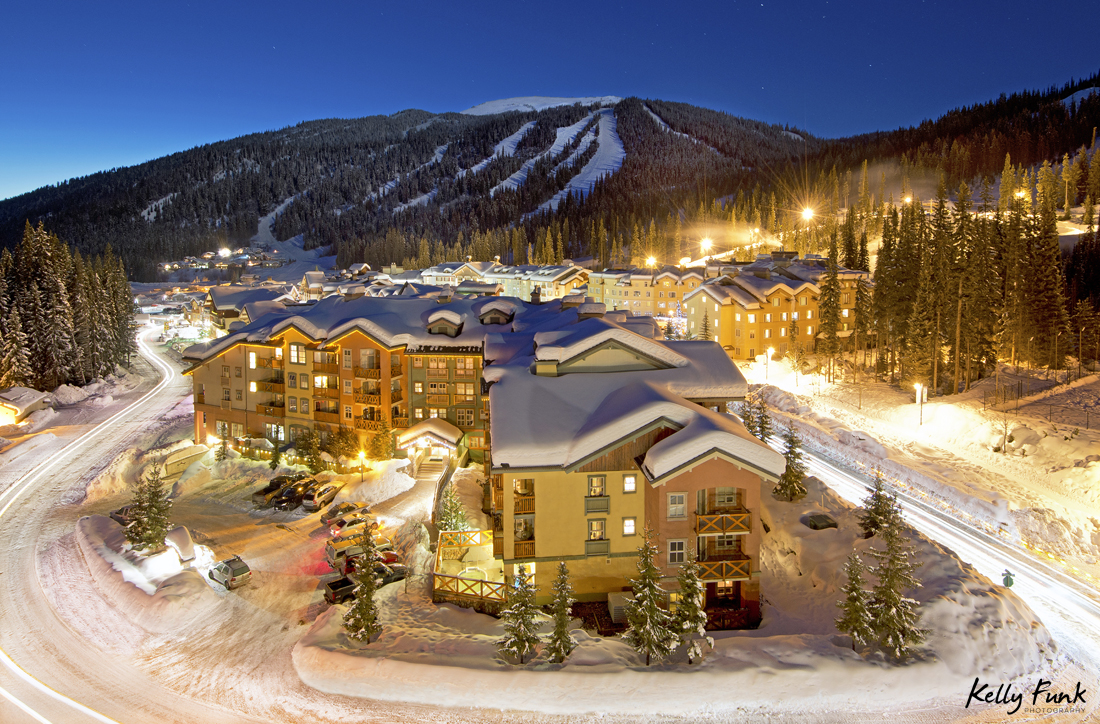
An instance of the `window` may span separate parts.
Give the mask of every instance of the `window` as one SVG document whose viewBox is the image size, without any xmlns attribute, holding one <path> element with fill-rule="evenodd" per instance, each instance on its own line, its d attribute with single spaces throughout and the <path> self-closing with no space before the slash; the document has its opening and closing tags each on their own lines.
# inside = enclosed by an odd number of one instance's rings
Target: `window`
<svg viewBox="0 0 1100 724">
<path fill-rule="evenodd" d="M 636 492 L 636 475 L 624 475 L 623 482 L 623 493 L 632 493 Z"/>
<path fill-rule="evenodd" d="M 676 296 L 676 292 L 674 291 L 670 291 L 669 293 L 669 297 L 671 298 L 675 298 Z"/>
<path fill-rule="evenodd" d="M 807 333 L 808 337 L 813 335 L 813 327 L 811 326 L 807 326 Z"/>
<path fill-rule="evenodd" d="M 764 315 L 764 320 L 767 324 L 768 323 L 772 322 L 772 313 L 768 313 Z"/>
<path fill-rule="evenodd" d="M 806 317 L 807 321 L 808 320 L 813 318 L 813 314 L 812 310 L 807 310 Z"/>
<path fill-rule="evenodd" d="M 844 304 L 848 304 L 849 302 L 849 293 L 845 293 L 841 295 L 841 303 Z"/>
<path fill-rule="evenodd" d="M 780 316 L 781 320 L 785 322 L 788 321 L 788 315 L 786 312 L 782 312 Z"/>
<path fill-rule="evenodd" d="M 344 417 L 347 421 L 353 419 L 353 415 L 352 408 L 349 404 L 344 407 Z"/>
<path fill-rule="evenodd" d="M 749 314 L 748 313 L 747 318 L 748 323 L 753 324 L 757 323 L 756 322 L 756 315 L 754 314 Z"/>
<path fill-rule="evenodd" d="M 348 349 L 343 349 L 343 369 L 351 369 L 353 366 L 353 361 L 352 350 Z"/>
<path fill-rule="evenodd" d="M 741 537 L 731 534 L 724 534 L 716 537 L 715 542 L 716 549 L 724 553 L 737 553 L 741 551 Z"/>
<path fill-rule="evenodd" d="M 686 517 L 686 494 L 682 493 L 670 493 L 668 496 L 668 518 L 681 518 Z"/>
<path fill-rule="evenodd" d="M 780 336 L 785 338 L 787 330 L 786 327 L 782 327 L 779 331 L 780 331 Z"/>
<path fill-rule="evenodd" d="M 228 438 L 229 428 L 227 421 L 216 421 L 216 435 L 220 438 Z"/>
<path fill-rule="evenodd" d="M 736 588 L 736 582 L 731 580 L 720 580 L 715 583 L 716 589 L 716 597 L 730 597 L 735 595 Z"/>
<path fill-rule="evenodd" d="M 606 480 L 605 476 L 589 476 L 588 483 L 588 497 L 595 497 L 604 496 L 606 493 Z"/>
<path fill-rule="evenodd" d="M 278 442 L 284 441 L 284 429 L 282 425 L 271 423 L 265 423 L 265 437 L 270 440 Z"/>
<path fill-rule="evenodd" d="M 230 376 L 230 367 L 226 365 L 222 365 L 222 372 L 221 376 L 227 378 Z"/>
<path fill-rule="evenodd" d="M 250 369 L 257 369 L 257 356 L 256 352 L 250 351 L 248 354 L 248 365 Z"/>
<path fill-rule="evenodd" d="M 469 402 L 470 403 L 474 402 L 474 386 L 473 382 L 467 383 L 460 382 L 456 384 L 456 396 L 455 403 Z"/>
<path fill-rule="evenodd" d="M 444 358 L 431 357 L 428 361 L 429 363 L 429 369 L 447 369 L 446 359 Z"/>
<path fill-rule="evenodd" d="M 351 379 L 343 379 L 343 393 L 347 395 L 353 394 L 352 381 Z"/>
<path fill-rule="evenodd" d="M 471 449 L 485 449 L 485 443 L 484 436 L 479 434 L 480 435 L 469 435 L 467 438 L 467 447 Z"/>
<path fill-rule="evenodd" d="M 799 306 L 806 306 L 807 304 L 807 298 L 806 296 L 802 296 L 800 297 L 799 298 Z"/>
<path fill-rule="evenodd" d="M 740 337 L 741 335 L 741 330 L 740 328 L 736 328 L 735 331 L 734 336 L 736 337 Z"/>
<path fill-rule="evenodd" d="M 289 372 L 287 376 L 288 382 L 288 388 L 296 388 L 297 384 L 297 373 Z"/>
<path fill-rule="evenodd" d="M 235 392 L 235 400 L 238 401 L 242 401 L 243 399 L 243 391 L 240 389 L 236 389 Z"/>
<path fill-rule="evenodd" d="M 623 536 L 631 536 L 635 535 L 636 519 L 635 517 L 627 517 L 623 519 Z"/>
<path fill-rule="evenodd" d="M 419 356 L 413 356 L 413 368 L 423 368 L 423 358 Z"/>
<path fill-rule="evenodd" d="M 242 369 L 240 366 L 236 366 L 238 367 L 235 367 L 235 377 L 239 378 L 242 377 Z"/>
<path fill-rule="evenodd" d="M 766 339 L 771 338 L 771 334 L 772 330 L 770 329 L 765 329 L 764 332 L 764 336 Z"/>
<path fill-rule="evenodd" d="M 475 360 L 471 356 L 466 358 L 457 360 L 456 367 L 462 369 L 462 368 L 470 370 L 474 369 L 475 365 Z"/>
<path fill-rule="evenodd" d="M 288 398 L 288 412 L 296 413 L 298 410 L 297 404 L 298 398 L 293 396 Z"/>
<path fill-rule="evenodd" d="M 797 312 L 792 312 L 791 314 L 791 318 L 794 322 L 799 320 L 799 313 Z"/>
<path fill-rule="evenodd" d="M 240 438 L 244 436 L 244 425 L 241 423 L 235 423 L 231 423 L 231 436 L 234 438 Z"/>
<path fill-rule="evenodd" d="M 716 490 L 716 505 L 720 507 L 737 507 L 738 503 L 738 495 L 737 488 L 731 487 L 718 487 Z"/>
<path fill-rule="evenodd" d="M 306 360 L 304 346 L 299 344 L 290 344 L 290 364 L 305 364 Z"/>
<path fill-rule="evenodd" d="M 588 540 L 604 540 L 606 531 L 606 521 L 602 519 L 593 519 L 588 521 Z"/>
<path fill-rule="evenodd" d="M 772 306 L 777 308 L 780 304 L 780 299 L 777 297 L 772 299 Z"/>
<path fill-rule="evenodd" d="M 755 330 L 749 330 L 749 331 L 748 335 L 749 339 L 755 339 Z"/>
<path fill-rule="evenodd" d="M 683 540 L 670 540 L 668 544 L 668 564 L 671 565 L 681 564 L 685 562 L 685 554 L 686 542 Z"/>
<path fill-rule="evenodd" d="M 446 418 L 446 408 L 429 408 L 429 418 Z"/>
<path fill-rule="evenodd" d="M 473 426 L 474 422 L 474 410 L 471 408 L 456 408 L 457 420 L 457 425 L 461 427 L 463 426 L 468 427 Z"/>
<path fill-rule="evenodd" d="M 659 298 L 664 298 L 664 293 L 665 292 L 661 291 L 657 293 Z"/>
<path fill-rule="evenodd" d="M 841 310 L 841 316 L 846 318 L 850 316 L 849 315 L 850 310 L 846 308 L 845 308 Z"/>
<path fill-rule="evenodd" d="M 741 313 L 735 313 L 735 320 L 736 322 L 740 322 L 742 321 L 742 317 Z"/>
<path fill-rule="evenodd" d="M 424 389 L 423 386 L 423 382 L 414 382 L 414 393 L 423 393 Z"/>
<path fill-rule="evenodd" d="M 282 347 L 276 347 L 274 351 L 275 359 L 282 361 L 283 357 L 283 352 Z"/>
<path fill-rule="evenodd" d="M 415 408 L 414 415 L 415 419 L 420 420 L 424 419 L 425 415 L 425 411 L 424 408 Z"/>
<path fill-rule="evenodd" d="M 304 390 L 309 389 L 310 385 L 310 380 L 308 374 L 302 373 L 299 378 L 299 388 Z"/>
</svg>

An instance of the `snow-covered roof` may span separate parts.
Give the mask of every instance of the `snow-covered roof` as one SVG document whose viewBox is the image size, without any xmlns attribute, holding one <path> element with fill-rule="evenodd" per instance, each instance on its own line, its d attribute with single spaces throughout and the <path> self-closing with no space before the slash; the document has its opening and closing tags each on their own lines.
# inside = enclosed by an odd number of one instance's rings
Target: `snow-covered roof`
<svg viewBox="0 0 1100 724">
<path fill-rule="evenodd" d="M 459 428 L 442 418 L 427 418 L 398 433 L 397 439 L 398 447 L 404 449 L 419 439 L 428 436 L 444 441 L 455 446 L 464 434 Z"/>
<path fill-rule="evenodd" d="M 242 309 L 243 316 L 247 316 L 248 320 L 254 321 L 262 317 L 267 314 L 284 310 L 286 306 L 282 301 L 276 300 L 265 300 L 261 301 L 251 302 L 245 304 Z"/>
<path fill-rule="evenodd" d="M 240 312 L 246 304 L 257 302 L 291 298 L 285 289 L 278 287 L 250 287 L 239 285 L 211 286 L 207 293 L 210 301 L 215 310 L 224 312 L 232 310 Z"/>
<path fill-rule="evenodd" d="M 464 315 L 452 309 L 443 307 L 429 313 L 427 322 L 430 325 L 437 321 L 442 320 L 449 322 L 456 326 L 461 326 L 464 320 Z"/>
<path fill-rule="evenodd" d="M 7 407 L 15 409 L 18 414 L 40 401 L 48 397 L 47 393 L 21 386 L 15 386 L 10 388 L 0 391 L 0 402 L 3 402 Z"/>
<path fill-rule="evenodd" d="M 563 362 L 574 358 L 608 341 L 613 341 L 624 347 L 670 367 L 684 367 L 690 362 L 667 344 L 635 334 L 602 318 L 592 318 L 581 321 L 564 330 L 538 333 L 534 337 L 536 361 L 554 361 Z"/>
<path fill-rule="evenodd" d="M 696 415 L 684 428 L 657 442 L 646 453 L 643 464 L 644 472 L 651 481 L 659 483 L 663 477 L 703 457 L 717 452 L 750 464 L 754 467 L 777 478 L 783 474 L 786 466 L 785 458 L 748 432 L 736 417 L 708 411 L 709 415 Z"/>
</svg>

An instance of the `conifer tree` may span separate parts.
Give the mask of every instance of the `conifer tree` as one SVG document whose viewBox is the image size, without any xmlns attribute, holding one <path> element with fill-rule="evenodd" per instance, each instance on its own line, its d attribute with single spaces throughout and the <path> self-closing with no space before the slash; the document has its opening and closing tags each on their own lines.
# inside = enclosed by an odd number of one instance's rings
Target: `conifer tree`
<svg viewBox="0 0 1100 724">
<path fill-rule="evenodd" d="M 784 498 L 789 502 L 803 497 L 808 493 L 803 482 L 806 472 L 801 445 L 796 429 L 792 424 L 786 427 L 783 434 L 784 446 L 784 456 L 786 460 L 786 468 L 773 490 L 774 494 L 778 497 Z"/>
<path fill-rule="evenodd" d="M 569 631 L 571 621 L 570 614 L 571 606 L 575 601 L 566 563 L 562 561 L 558 565 L 557 575 L 553 584 L 553 593 L 551 607 L 554 628 L 547 642 L 546 649 L 549 659 L 555 663 L 563 663 L 575 647 L 576 643 Z"/>
<path fill-rule="evenodd" d="M 319 441 L 317 435 L 314 431 L 308 429 L 299 433 L 295 441 L 296 452 L 299 459 L 305 458 L 307 466 L 312 474 L 316 474 L 324 470 L 324 462 L 321 456 L 321 451 Z"/>
<path fill-rule="evenodd" d="M 866 537 L 870 537 L 895 521 L 900 523 L 900 511 L 898 507 L 896 497 L 887 491 L 881 471 L 875 470 L 874 475 L 873 486 L 869 495 L 863 502 L 863 510 L 859 517 L 859 524 Z"/>
<path fill-rule="evenodd" d="M 933 337 L 935 333 L 936 293 L 931 262 L 926 259 L 921 265 L 919 275 L 919 287 L 909 320 L 904 361 L 904 379 L 907 387 L 918 383 L 927 387 L 931 380 L 933 348 Z"/>
<path fill-rule="evenodd" d="M 520 665 L 524 665 L 526 656 L 534 651 L 540 640 L 538 633 L 539 625 L 537 620 L 539 613 L 534 601 L 535 590 L 524 564 L 519 564 L 513 580 L 512 587 L 508 594 L 508 608 L 502 612 L 501 617 L 504 622 L 505 636 L 497 642 L 498 650 L 502 653 L 518 658 Z"/>
<path fill-rule="evenodd" d="M 757 390 L 754 396 L 755 414 L 755 433 L 757 437 L 766 442 L 769 437 L 773 434 L 773 425 L 768 411 L 768 407 L 762 390 Z"/>
<path fill-rule="evenodd" d="M 755 391 L 749 390 L 746 394 L 745 399 L 739 404 L 739 414 L 747 431 L 753 435 L 759 437 L 759 428 L 757 418 L 756 395 Z"/>
<path fill-rule="evenodd" d="M 871 613 L 871 597 L 864 587 L 865 583 L 863 575 L 866 567 L 857 553 L 853 552 L 848 558 L 843 569 L 848 582 L 841 588 L 844 598 L 835 605 L 843 611 L 843 615 L 834 622 L 838 631 L 851 637 L 854 651 L 859 646 L 867 645 L 876 639 Z"/>
<path fill-rule="evenodd" d="M 444 488 L 441 510 L 441 514 L 438 527 L 442 531 L 462 531 L 469 530 L 469 524 L 464 507 L 456 493 L 453 481 Z"/>
<path fill-rule="evenodd" d="M 224 462 L 228 457 L 228 444 L 227 435 L 223 435 L 220 441 L 217 449 L 215 453 L 215 462 Z"/>
<path fill-rule="evenodd" d="M 702 657 L 702 642 L 713 648 L 713 640 L 706 635 L 707 614 L 704 609 L 705 589 L 700 577 L 700 570 L 693 552 L 689 551 L 686 561 L 681 565 L 677 575 L 679 587 L 679 599 L 673 617 L 673 627 L 679 638 L 679 645 L 685 647 L 689 665 Z"/>
<path fill-rule="evenodd" d="M 709 341 L 711 340 L 711 334 L 708 314 L 705 310 L 704 312 L 699 332 L 697 336 L 699 339 Z"/>
<path fill-rule="evenodd" d="M 903 661 L 910 656 L 914 647 L 925 640 L 927 632 L 920 628 L 919 603 L 904 593 L 922 586 L 913 574 L 919 566 L 911 560 L 912 546 L 908 539 L 902 536 L 900 518 L 894 518 L 880 530 L 880 536 L 885 546 L 884 550 L 871 549 L 870 553 L 877 563 L 873 571 L 879 580 L 872 590 L 871 613 L 877 641 L 894 660 Z"/>
<path fill-rule="evenodd" d="M 0 389 L 27 383 L 30 379 L 32 373 L 28 357 L 27 340 L 23 330 L 18 309 L 12 309 L 6 320 L 6 329 L 0 342 Z"/>
<path fill-rule="evenodd" d="M 373 535 L 367 534 L 360 538 L 363 552 L 355 561 L 354 577 L 357 584 L 352 605 L 343 617 L 344 627 L 349 637 L 359 642 L 370 643 L 372 637 L 381 632 L 382 627 L 378 619 L 378 609 L 374 596 L 378 587 L 379 579 L 375 570 L 382 560 L 376 548 Z"/>
<path fill-rule="evenodd" d="M 269 467 L 272 472 L 276 471 L 281 463 L 282 451 L 278 441 L 274 441 L 274 446 L 271 459 L 269 462 Z"/>
<path fill-rule="evenodd" d="M 126 529 L 126 537 L 136 551 L 161 546 L 171 525 L 169 518 L 172 502 L 168 497 L 168 491 L 162 487 L 160 465 L 155 463 L 150 469 L 136 484 L 131 502 L 130 523 Z"/>
<path fill-rule="evenodd" d="M 390 460 L 393 456 L 393 446 L 391 430 L 387 416 L 384 413 L 380 418 L 380 428 L 371 439 L 368 453 L 371 458 L 375 460 Z"/>
<path fill-rule="evenodd" d="M 660 586 L 660 572 L 655 563 L 657 549 L 651 539 L 651 532 L 647 529 L 639 549 L 638 578 L 632 580 L 633 600 L 626 605 L 626 615 L 629 626 L 622 636 L 624 641 L 639 653 L 645 653 L 647 667 L 653 658 L 662 659 L 671 653 L 678 640 L 677 634 L 673 629 L 671 615 L 660 606 L 666 595 Z"/>
<path fill-rule="evenodd" d="M 818 351 L 829 357 L 829 375 L 831 381 L 832 377 L 833 357 L 839 352 L 839 339 L 838 334 L 840 315 L 840 288 L 838 270 L 838 254 L 836 233 L 830 237 L 830 243 L 826 268 L 826 273 L 820 287 L 821 291 L 819 304 L 820 316 L 819 329 L 821 337 Z"/>
</svg>

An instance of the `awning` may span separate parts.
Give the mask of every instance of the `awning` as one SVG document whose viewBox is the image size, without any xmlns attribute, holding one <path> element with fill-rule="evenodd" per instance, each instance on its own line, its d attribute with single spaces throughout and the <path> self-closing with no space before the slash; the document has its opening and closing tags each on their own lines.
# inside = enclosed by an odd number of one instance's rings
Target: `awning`
<svg viewBox="0 0 1100 724">
<path fill-rule="evenodd" d="M 399 433 L 397 443 L 398 449 L 406 449 L 411 447 L 442 446 L 453 450 L 464 434 L 460 429 L 442 418 L 430 418 L 421 421 Z"/>
</svg>

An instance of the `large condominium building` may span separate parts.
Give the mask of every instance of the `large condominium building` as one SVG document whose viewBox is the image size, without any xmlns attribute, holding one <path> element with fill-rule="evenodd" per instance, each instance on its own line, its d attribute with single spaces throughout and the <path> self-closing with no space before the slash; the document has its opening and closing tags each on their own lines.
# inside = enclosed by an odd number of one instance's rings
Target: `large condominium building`
<svg viewBox="0 0 1100 724">
<path fill-rule="evenodd" d="M 590 273 L 588 281 L 588 294 L 595 302 L 605 304 L 608 309 L 627 311 L 637 315 L 656 316 L 672 316 L 684 313 L 683 303 L 686 296 L 703 284 L 704 276 L 701 270 L 692 268 L 681 270 L 675 267 L 666 267 L 660 270 L 627 269 L 610 269 Z"/>
<path fill-rule="evenodd" d="M 820 331 L 820 284 L 826 273 L 825 260 L 813 254 L 800 260 L 795 253 L 778 252 L 772 255 L 760 255 L 754 263 L 735 268 L 723 276 L 709 280 L 687 295 L 685 306 L 688 335 L 701 334 L 705 315 L 712 339 L 720 344 L 733 359 L 749 361 L 773 348 L 777 354 L 786 354 L 797 342 L 805 351 L 812 351 Z M 855 294 L 857 280 L 869 278 L 868 272 L 839 268 L 841 318 L 838 335 L 843 338 L 851 336 L 855 323 Z M 797 325 L 797 336 L 791 336 L 791 321 Z"/>
</svg>

